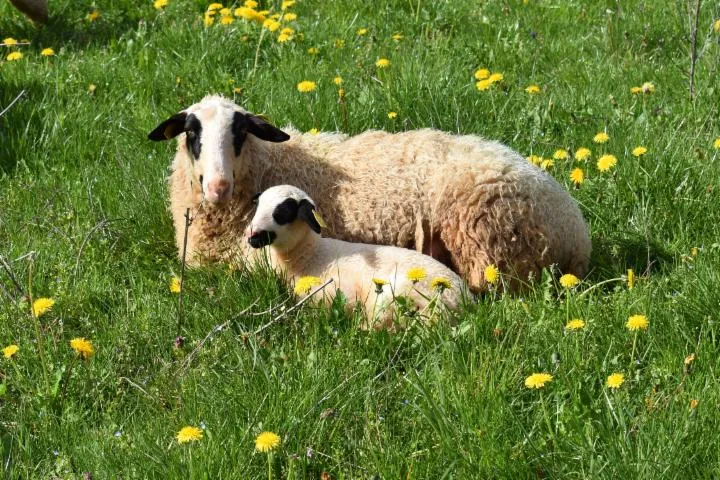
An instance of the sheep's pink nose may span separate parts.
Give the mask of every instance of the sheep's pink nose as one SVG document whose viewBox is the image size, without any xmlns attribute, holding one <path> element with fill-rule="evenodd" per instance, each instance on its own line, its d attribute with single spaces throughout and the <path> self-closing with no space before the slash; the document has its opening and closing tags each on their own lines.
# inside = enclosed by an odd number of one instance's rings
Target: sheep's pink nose
<svg viewBox="0 0 720 480">
<path fill-rule="evenodd" d="M 231 194 L 231 184 L 228 180 L 220 179 L 221 180 L 216 180 L 209 183 L 207 188 L 206 197 L 210 202 L 215 203 L 223 203 L 227 202 L 230 198 Z"/>
</svg>

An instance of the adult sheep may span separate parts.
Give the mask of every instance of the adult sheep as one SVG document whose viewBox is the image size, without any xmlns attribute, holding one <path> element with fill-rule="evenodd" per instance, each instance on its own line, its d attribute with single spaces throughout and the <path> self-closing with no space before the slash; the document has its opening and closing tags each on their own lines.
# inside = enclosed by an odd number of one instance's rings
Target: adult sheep
<svg viewBox="0 0 720 480">
<path fill-rule="evenodd" d="M 178 250 L 182 255 L 186 209 L 191 208 L 192 221 L 187 235 L 187 254 L 190 265 L 219 260 L 232 262 L 245 257 L 248 248 L 241 235 L 253 216 L 252 196 L 272 186 L 289 183 L 298 186 L 324 207 L 329 236 L 347 241 L 407 247 L 431 255 L 456 271 L 476 293 L 487 288 L 484 271 L 488 265 L 496 265 L 512 289 L 545 267 L 556 263 L 563 272 L 582 276 L 587 270 L 591 248 L 588 229 L 575 201 L 551 176 L 534 166 L 508 147 L 473 135 L 455 135 L 427 128 L 395 134 L 373 130 L 352 137 L 339 133 L 303 134 L 290 127 L 283 131 L 221 96 L 209 96 L 167 119 L 150 132 L 149 139 L 157 141 L 179 137 L 170 180 L 170 207 L 174 220 Z"/>
</svg>

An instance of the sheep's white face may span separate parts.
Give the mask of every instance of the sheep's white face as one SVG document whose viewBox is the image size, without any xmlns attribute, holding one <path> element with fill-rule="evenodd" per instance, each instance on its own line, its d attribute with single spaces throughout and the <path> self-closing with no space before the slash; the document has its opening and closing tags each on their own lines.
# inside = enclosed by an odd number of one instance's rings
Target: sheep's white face
<svg viewBox="0 0 720 480">
<path fill-rule="evenodd" d="M 204 99 L 198 103 L 164 121 L 148 135 L 151 140 L 165 140 L 178 136 L 179 149 L 185 152 L 191 163 L 193 178 L 189 180 L 200 185 L 204 200 L 213 205 L 221 205 L 229 201 L 233 194 L 234 181 L 238 173 L 236 160 L 240 154 L 248 133 L 266 141 L 281 142 L 290 139 L 288 135 L 261 119 L 247 112 L 225 98 L 213 96 Z"/>
<path fill-rule="evenodd" d="M 247 232 L 248 240 L 252 247 L 259 248 L 272 244 L 276 248 L 282 250 L 292 249 L 303 236 L 308 233 L 308 226 L 317 233 L 321 232 L 320 227 L 313 213 L 315 206 L 307 194 L 299 188 L 287 185 L 280 185 L 268 189 L 258 196 L 257 203 L 257 208 Z"/>
</svg>

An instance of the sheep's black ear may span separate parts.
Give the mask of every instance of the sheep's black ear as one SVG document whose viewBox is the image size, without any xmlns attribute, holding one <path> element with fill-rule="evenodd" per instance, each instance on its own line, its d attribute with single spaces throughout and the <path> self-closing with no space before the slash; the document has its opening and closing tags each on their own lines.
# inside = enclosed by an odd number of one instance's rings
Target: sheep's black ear
<svg viewBox="0 0 720 480">
<path fill-rule="evenodd" d="M 187 116 L 187 112 L 179 112 L 158 125 L 153 131 L 148 134 L 148 139 L 155 141 L 162 141 L 171 139 L 178 135 L 184 131 L 185 123 Z"/>
<path fill-rule="evenodd" d="M 271 124 L 267 122 L 258 116 L 249 114 L 245 116 L 247 120 L 247 132 L 260 139 L 271 142 L 275 142 L 275 143 L 287 141 L 290 137 L 289 135 Z"/>
<path fill-rule="evenodd" d="M 299 203 L 298 210 L 298 218 L 306 222 L 311 228 L 311 229 L 317 233 L 321 233 L 321 226 L 316 217 L 314 213 L 315 208 L 313 204 L 306 199 L 302 199 Z"/>
</svg>

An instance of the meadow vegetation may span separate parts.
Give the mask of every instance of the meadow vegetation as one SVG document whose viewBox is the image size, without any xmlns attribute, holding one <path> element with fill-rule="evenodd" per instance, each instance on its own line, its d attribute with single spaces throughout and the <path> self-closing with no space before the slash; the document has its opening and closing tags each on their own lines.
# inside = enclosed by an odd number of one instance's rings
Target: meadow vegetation
<svg viewBox="0 0 720 480">
<path fill-rule="evenodd" d="M 36 29 L 6 2 L 0 4 L 0 112 L 24 89 L 24 96 L 0 117 L 0 340 L 0 368 L 0 467 L 7 478 L 307 478 L 713 478 L 720 475 L 720 373 L 718 310 L 720 303 L 720 123 L 720 9 L 716 2 L 702 2 L 698 21 L 694 97 L 690 93 L 692 2 L 544 0 L 385 0 L 377 2 L 261 1 L 209 7 L 203 0 L 100 0 L 90 5 L 65 0 L 50 0 L 51 23 Z M 369 129 L 396 131 L 425 127 L 479 135 L 507 143 L 567 186 L 591 225 L 594 251 L 589 276 L 578 281 L 546 273 L 529 291 L 507 296 L 495 289 L 431 328 L 414 325 L 401 333 L 359 331 L 360 317 L 345 314 L 341 298 L 329 309 L 307 304 L 255 334 L 279 313 L 272 309 L 293 293 L 269 272 L 228 269 L 222 264 L 185 272 L 181 309 L 173 279 L 181 274 L 167 204 L 166 180 L 174 145 L 149 142 L 145 136 L 161 121 L 209 93 L 220 93 L 281 126 L 356 133 Z M 488 271 L 501 284 L 504 272 Z"/>
</svg>

